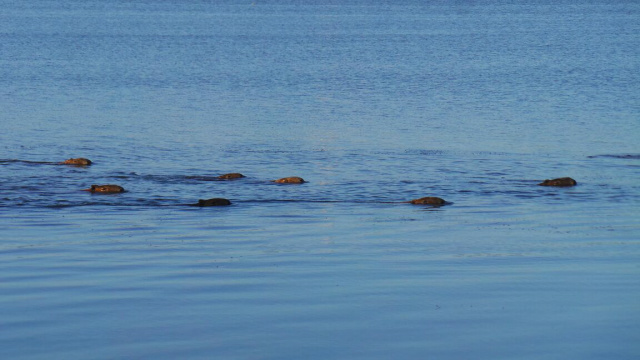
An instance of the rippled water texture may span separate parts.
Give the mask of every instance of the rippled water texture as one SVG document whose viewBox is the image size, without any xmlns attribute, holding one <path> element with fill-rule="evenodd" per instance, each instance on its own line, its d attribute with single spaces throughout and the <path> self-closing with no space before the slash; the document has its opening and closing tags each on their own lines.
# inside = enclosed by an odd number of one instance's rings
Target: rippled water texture
<svg viewBox="0 0 640 360">
<path fill-rule="evenodd" d="M 3 2 L 0 19 L 0 358 L 14 359 L 637 359 L 640 354 L 640 147 L 640 5 L 629 1 L 544 2 L 336 1 L 82 1 Z M 118 184 L 128 191 L 117 194 L 93 194 L 84 190 L 95 184 Z M 577 179 L 577 187 L 538 187 L 542 180 L 566 176 Z M 186 205 L 217 196 L 231 200 L 231 206 L 200 208 Z M 445 206 L 417 206 L 406 202 L 428 195 L 448 200 Z M 88 157 L 94 163 L 86 168 L 58 164 L 69 157 Z M 304 184 L 275 184 L 272 180 L 288 176 L 302 176 Z M 247 177 L 220 181 L 218 175 L 238 171 Z"/>
</svg>

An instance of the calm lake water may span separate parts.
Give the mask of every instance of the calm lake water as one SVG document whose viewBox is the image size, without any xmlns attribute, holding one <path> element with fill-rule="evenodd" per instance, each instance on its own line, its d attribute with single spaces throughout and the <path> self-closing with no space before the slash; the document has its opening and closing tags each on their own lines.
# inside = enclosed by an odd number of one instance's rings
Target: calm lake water
<svg viewBox="0 0 640 360">
<path fill-rule="evenodd" d="M 0 355 L 1 359 L 635 359 L 640 353 L 640 3 L 632 1 L 537 2 L 521 1 L 210 1 L 198 0 L 82 1 L 0 1 Z M 118 184 L 129 190 L 124 194 L 96 195 L 81 191 L 93 184 Z M 578 187 L 556 188 L 536 186 L 541 180 L 564 176 L 576 178 Z M 439 208 L 402 203 L 425 196 L 440 196 L 450 203 Z M 184 206 L 211 197 L 229 198 L 232 206 L 205 208 Z M 79 168 L 52 164 L 73 157 L 89 157 L 94 166 Z M 299 175 L 309 182 L 299 185 L 279 185 L 269 180 Z M 247 178 L 217 182 L 216 175 L 241 171 Z"/>
</svg>

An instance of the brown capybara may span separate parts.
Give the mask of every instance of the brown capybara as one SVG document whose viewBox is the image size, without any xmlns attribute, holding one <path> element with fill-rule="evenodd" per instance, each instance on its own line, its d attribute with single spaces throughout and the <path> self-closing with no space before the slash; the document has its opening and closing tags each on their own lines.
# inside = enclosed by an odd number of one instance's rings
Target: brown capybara
<svg viewBox="0 0 640 360">
<path fill-rule="evenodd" d="M 84 158 L 72 158 L 64 161 L 59 164 L 63 164 L 66 165 L 85 166 L 90 166 L 92 163 L 92 161 L 88 159 Z"/>
<path fill-rule="evenodd" d="M 107 185 L 91 185 L 91 187 L 87 189 L 84 189 L 84 191 L 88 191 L 92 193 L 121 193 L 126 191 L 123 187 L 116 185 L 109 184 Z"/>
<path fill-rule="evenodd" d="M 295 177 L 287 177 L 276 180 L 274 180 L 272 181 L 276 183 L 287 184 L 301 184 L 305 182 L 306 181 L 302 178 L 293 176 Z"/>
<path fill-rule="evenodd" d="M 416 199 L 409 201 L 409 203 L 417 205 L 443 205 L 447 202 L 443 199 L 438 197 L 421 197 L 423 198 Z"/>
<path fill-rule="evenodd" d="M 569 177 L 564 177 L 562 178 L 558 178 L 549 180 L 549 179 L 545 180 L 537 185 L 544 186 L 549 186 L 566 187 L 573 186 L 577 185 L 577 181 Z"/>
<path fill-rule="evenodd" d="M 243 174 L 239 173 L 227 173 L 229 174 L 225 174 L 218 176 L 218 179 L 226 180 L 230 180 L 242 178 L 246 177 Z"/>
<path fill-rule="evenodd" d="M 204 200 L 202 199 L 198 200 L 198 203 L 193 205 L 194 206 L 204 207 L 217 206 L 224 206 L 231 205 L 231 204 L 230 200 L 222 198 L 213 198 Z"/>
</svg>

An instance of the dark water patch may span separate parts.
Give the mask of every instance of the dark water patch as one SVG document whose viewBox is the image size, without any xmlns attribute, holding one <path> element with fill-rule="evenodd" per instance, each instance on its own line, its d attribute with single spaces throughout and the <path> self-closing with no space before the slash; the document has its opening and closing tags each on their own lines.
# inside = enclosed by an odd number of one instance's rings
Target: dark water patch
<svg viewBox="0 0 640 360">
<path fill-rule="evenodd" d="M 220 175 L 145 175 L 143 178 L 160 182 L 182 182 L 187 183 L 208 182 L 212 182 L 217 181 L 224 182 L 240 180 L 245 178 L 229 179 L 220 178 Z"/>
<path fill-rule="evenodd" d="M 389 204 L 406 202 L 424 196 L 437 196 L 449 201 L 484 203 L 486 199 L 513 204 L 519 200 L 547 196 L 562 196 L 566 201 L 581 200 L 595 196 L 599 199 L 614 198 L 618 201 L 625 188 L 602 183 L 597 189 L 581 180 L 578 187 L 562 189 L 537 187 L 540 179 L 509 178 L 502 172 L 470 173 L 468 177 L 454 176 L 439 176 L 435 174 L 419 175 L 412 178 L 378 178 L 346 179 L 330 177 L 295 186 L 274 183 L 267 179 L 245 178 L 233 181 L 223 180 L 207 175 L 168 175 L 141 174 L 134 172 L 123 172 L 101 177 L 115 179 L 128 190 L 128 194 L 89 194 L 79 191 L 96 180 L 65 173 L 55 179 L 55 173 L 31 173 L 19 175 L 16 183 L 6 180 L 0 187 L 4 193 L 0 207 L 20 206 L 62 208 L 66 207 L 89 206 L 94 204 L 118 206 L 158 207 L 194 203 L 201 198 L 220 197 L 229 198 L 236 202 L 258 203 L 262 202 L 317 203 Z M 190 186 L 210 182 L 215 182 L 224 186 Z M 87 202 L 87 195 L 92 198 Z"/>
<path fill-rule="evenodd" d="M 267 204 L 272 203 L 346 203 L 349 201 L 331 200 L 312 200 L 290 199 L 252 199 L 248 200 L 234 200 L 233 203 L 263 203 Z"/>
<path fill-rule="evenodd" d="M 426 150 L 405 150 L 404 153 L 410 155 L 414 155 L 433 156 L 441 156 L 446 154 L 447 152 L 443 150 L 430 150 L 424 149 Z"/>
<path fill-rule="evenodd" d="M 442 206 L 432 205 L 425 205 L 417 207 L 417 210 L 421 212 L 440 212 L 445 210 Z M 452 204 L 454 203 L 449 203 Z"/>
<path fill-rule="evenodd" d="M 248 153 L 270 154 L 291 154 L 293 153 L 298 154 L 302 151 L 298 150 L 294 150 L 274 149 L 252 149 L 246 148 L 241 150 L 243 151 L 241 152 Z M 234 153 L 238 151 L 233 151 Z"/>
<path fill-rule="evenodd" d="M 622 159 L 626 159 L 639 160 L 640 158 L 640 154 L 605 154 L 601 155 L 598 155 L 588 156 L 588 158 L 607 158 Z"/>
<path fill-rule="evenodd" d="M 502 157 L 506 156 L 515 157 L 521 158 L 524 154 L 518 153 L 502 152 L 492 151 L 473 151 L 455 150 L 433 149 L 408 149 L 401 152 L 410 155 L 433 156 L 447 156 L 458 157 L 462 159 L 474 158 L 479 157 L 487 158 L 494 157 Z"/>
<path fill-rule="evenodd" d="M 89 207 L 93 206 L 108 207 L 118 207 L 163 208 L 182 207 L 189 206 L 194 207 L 198 200 L 176 199 L 147 199 L 143 198 L 133 199 L 121 199 L 119 194 L 99 194 L 93 195 L 91 200 L 84 200 L 78 201 L 54 199 L 9 198 L 0 199 L 0 208 L 8 208 L 21 207 L 57 209 L 77 207 Z M 265 198 L 261 199 L 231 199 L 232 205 L 237 204 L 321 204 L 349 204 L 388 205 L 409 204 L 410 200 L 389 200 L 361 199 L 357 200 L 351 199 L 340 200 L 328 199 L 272 199 Z M 435 207 L 439 205 L 426 204 L 422 205 L 415 205 L 416 207 L 421 206 Z M 451 205 L 455 202 L 447 201 L 444 205 Z"/>
<path fill-rule="evenodd" d="M 196 175 L 192 175 L 190 176 L 185 176 L 184 178 L 185 180 L 204 181 L 227 181 L 226 179 L 222 179 L 217 176 L 206 176 Z"/>
<path fill-rule="evenodd" d="M 111 178 L 116 179 L 121 179 L 125 180 L 130 179 L 136 179 L 141 177 L 140 175 L 135 172 L 123 173 L 125 172 L 114 172 L 108 176 Z"/>
<path fill-rule="evenodd" d="M 214 176 L 202 176 L 180 175 L 145 175 L 140 178 L 147 180 L 163 184 L 169 184 L 173 183 L 182 184 L 196 183 L 204 181 L 214 181 Z"/>
<path fill-rule="evenodd" d="M 58 165 L 61 163 L 59 162 L 39 161 L 22 160 L 14 159 L 0 159 L 0 165 L 17 163 L 22 164 L 43 165 Z"/>
<path fill-rule="evenodd" d="M 78 202 L 74 203 L 68 202 L 55 202 L 57 203 L 49 204 L 43 204 L 38 207 L 44 208 L 55 209 L 76 208 L 74 207 L 90 206 L 95 205 L 95 203 L 89 202 Z"/>
<path fill-rule="evenodd" d="M 73 200 L 45 197 L 27 198 L 23 197 L 13 198 L 6 198 L 0 199 L 0 208 L 35 208 L 56 209 L 97 206 L 104 207 L 122 207 L 131 208 L 129 207 L 150 208 L 188 206 L 187 201 L 174 199 L 150 198 L 123 198 L 121 194 L 90 194 L 89 199 Z"/>
<path fill-rule="evenodd" d="M 369 200 L 340 200 L 318 199 L 264 199 L 262 200 L 234 200 L 233 203 L 252 203 L 275 204 L 280 203 L 309 204 L 369 204 L 391 205 L 404 204 L 402 205 L 410 204 L 410 201 L 391 201 Z M 417 205 L 415 206 L 437 207 L 442 205 L 426 204 Z M 444 205 L 452 205 L 454 202 L 446 202 Z"/>
<path fill-rule="evenodd" d="M 147 174 L 140 174 L 134 172 L 130 173 L 114 175 L 111 175 L 110 178 L 117 179 L 137 181 L 139 180 L 153 182 L 160 184 L 196 184 L 204 182 L 244 182 L 248 181 L 261 182 L 267 183 L 270 180 L 264 180 L 262 181 L 253 179 L 246 177 L 234 179 L 226 179 L 220 178 L 220 175 L 179 175 L 169 174 L 165 175 Z"/>
</svg>

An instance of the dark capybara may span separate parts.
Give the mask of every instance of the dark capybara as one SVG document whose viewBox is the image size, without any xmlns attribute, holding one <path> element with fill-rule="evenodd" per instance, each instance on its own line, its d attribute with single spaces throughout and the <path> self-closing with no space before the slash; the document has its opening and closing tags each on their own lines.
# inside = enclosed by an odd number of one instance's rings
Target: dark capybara
<svg viewBox="0 0 640 360">
<path fill-rule="evenodd" d="M 88 159 L 84 158 L 72 158 L 64 161 L 59 164 L 63 164 L 66 165 L 85 166 L 90 166 L 92 163 L 92 161 Z"/>
<path fill-rule="evenodd" d="M 230 200 L 222 198 L 213 198 L 204 200 L 202 199 L 198 200 L 198 203 L 193 206 L 196 206 L 202 207 L 219 206 L 224 206 L 231 205 L 231 204 Z"/>
<path fill-rule="evenodd" d="M 91 187 L 87 189 L 84 189 L 84 191 L 88 191 L 92 193 L 120 193 L 125 191 L 125 190 L 122 186 L 107 184 L 109 185 L 91 185 Z"/>
<path fill-rule="evenodd" d="M 423 198 L 416 199 L 409 201 L 409 203 L 419 205 L 443 205 L 447 202 L 443 199 L 438 197 L 421 197 Z"/>
<path fill-rule="evenodd" d="M 549 180 L 549 179 L 545 180 L 537 185 L 544 186 L 549 186 L 566 187 L 573 186 L 577 185 L 577 181 L 569 177 L 564 177 L 562 178 L 558 178 Z"/>
<path fill-rule="evenodd" d="M 287 177 L 276 180 L 273 180 L 273 182 L 284 184 L 300 184 L 305 182 L 306 181 L 302 178 L 293 176 L 295 177 Z"/>
<path fill-rule="evenodd" d="M 243 174 L 239 173 L 227 173 L 229 174 L 225 174 L 218 176 L 218 179 L 229 180 L 242 178 L 246 177 Z"/>
</svg>

